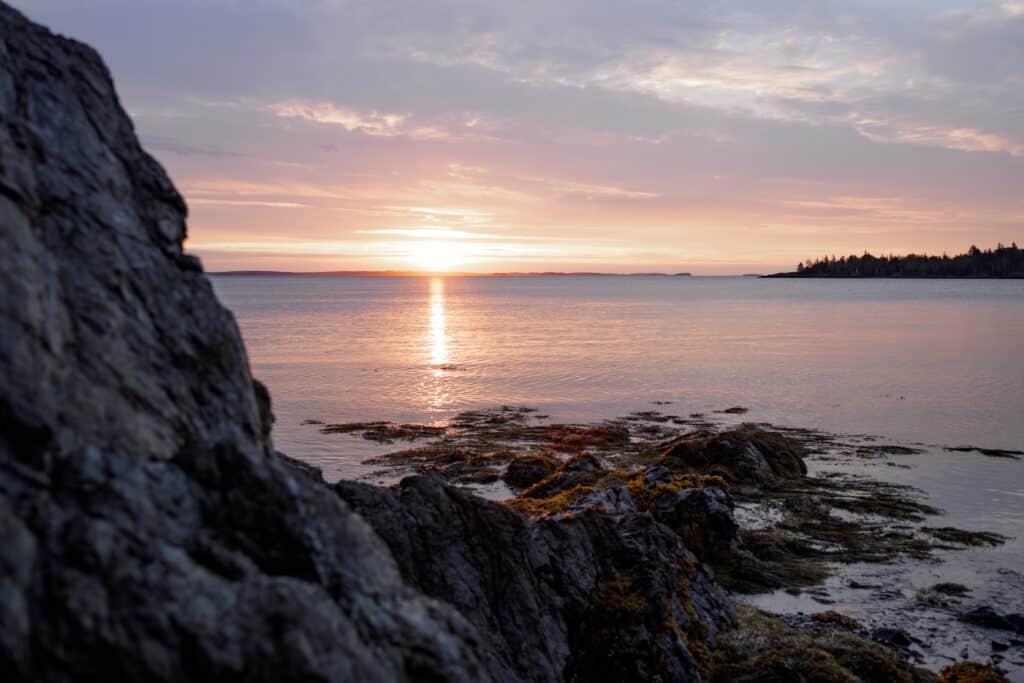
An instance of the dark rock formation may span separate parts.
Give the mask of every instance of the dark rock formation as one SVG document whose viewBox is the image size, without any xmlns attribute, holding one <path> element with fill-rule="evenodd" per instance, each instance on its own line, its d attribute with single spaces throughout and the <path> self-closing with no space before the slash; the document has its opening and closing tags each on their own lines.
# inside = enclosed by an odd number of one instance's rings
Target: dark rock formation
<svg viewBox="0 0 1024 683">
<path fill-rule="evenodd" d="M 560 461 L 555 457 L 541 454 L 522 456 L 511 461 L 502 477 L 507 484 L 514 489 L 519 490 L 527 488 L 537 483 L 552 474 L 560 465 Z"/>
<path fill-rule="evenodd" d="M 0 3 L 0 588 L 0 668 L 8 680 L 384 680 L 696 680 L 719 627 L 730 620 L 722 595 L 673 532 L 646 514 L 610 515 L 587 509 L 572 517 L 529 522 L 511 511 L 423 478 L 406 481 L 398 491 L 339 484 L 340 496 L 322 483 L 317 473 L 273 452 L 269 395 L 252 377 L 233 317 L 219 305 L 196 259 L 182 253 L 186 207 L 159 165 L 141 149 L 100 58 L 85 45 L 56 37 Z M 366 514 L 372 528 L 344 499 Z"/>
<path fill-rule="evenodd" d="M 692 471 L 722 476 L 727 482 L 744 485 L 756 485 L 779 479 L 788 479 L 806 475 L 807 469 L 802 457 L 802 448 L 799 443 L 775 432 L 746 427 L 719 433 L 698 433 L 686 436 L 673 443 L 662 455 L 661 463 L 670 469 L 681 471 Z"/>
<path fill-rule="evenodd" d="M 268 392 L 252 380 L 234 319 L 217 301 L 195 258 L 182 253 L 186 207 L 159 165 L 141 149 L 100 58 L 88 47 L 53 35 L 0 4 L 0 463 L 0 669 L 13 679 L 194 680 L 198 679 L 483 680 L 475 631 L 456 611 L 414 591 L 403 582 L 387 548 L 365 522 L 325 487 L 294 473 L 272 452 Z"/>
<path fill-rule="evenodd" d="M 733 563 L 742 544 L 739 539 L 739 528 L 733 516 L 734 503 L 729 493 L 719 487 L 708 487 L 690 489 L 665 487 L 655 495 L 651 512 L 656 519 L 670 528 L 682 539 L 688 548 L 704 561 L 716 566 L 723 566 Z"/>
<path fill-rule="evenodd" d="M 988 628 L 1013 632 L 1024 636 L 1024 614 L 1016 613 L 1003 614 L 989 606 L 985 605 L 973 609 L 960 615 L 959 619 L 964 622 Z"/>
<path fill-rule="evenodd" d="M 479 628 L 488 649 L 486 663 L 496 680 L 652 680 L 696 680 L 720 627 L 731 624 L 731 612 L 707 569 L 700 565 L 672 531 L 644 514 L 611 515 L 588 509 L 567 517 L 527 520 L 502 505 L 485 501 L 426 477 L 410 477 L 390 491 L 354 482 L 339 482 L 334 489 L 369 522 L 390 547 L 407 580 L 427 594 L 454 605 Z"/>
</svg>

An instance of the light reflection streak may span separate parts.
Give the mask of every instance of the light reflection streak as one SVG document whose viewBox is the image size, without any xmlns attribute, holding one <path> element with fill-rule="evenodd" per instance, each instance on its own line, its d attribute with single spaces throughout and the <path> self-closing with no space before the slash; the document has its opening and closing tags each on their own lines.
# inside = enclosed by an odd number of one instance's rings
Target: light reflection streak
<svg viewBox="0 0 1024 683">
<path fill-rule="evenodd" d="M 444 371 L 440 367 L 448 362 L 444 292 L 444 279 L 434 277 L 431 281 L 431 304 L 429 340 L 432 364 L 436 374 Z"/>
<path fill-rule="evenodd" d="M 431 375 L 425 388 L 425 401 L 427 409 L 434 412 L 443 411 L 449 402 L 449 397 L 447 371 L 450 367 L 446 322 L 444 283 L 444 278 L 432 278 L 430 285 L 430 305 L 429 328 L 427 336 L 427 350 L 430 361 Z"/>
</svg>

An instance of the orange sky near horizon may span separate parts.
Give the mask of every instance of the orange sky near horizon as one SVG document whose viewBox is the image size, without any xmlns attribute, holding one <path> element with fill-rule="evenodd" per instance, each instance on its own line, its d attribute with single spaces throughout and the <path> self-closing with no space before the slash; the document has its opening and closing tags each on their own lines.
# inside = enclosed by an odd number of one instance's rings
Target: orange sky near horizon
<svg viewBox="0 0 1024 683">
<path fill-rule="evenodd" d="M 430 8 L 402 1 L 295 3 L 273 0 L 243 5 L 222 0 L 138 3 L 121 0 L 34 0 L 21 8 L 32 18 L 97 47 L 107 61 L 144 144 L 163 163 L 190 206 L 188 247 L 211 270 L 646 271 L 727 274 L 789 270 L 806 257 L 855 253 L 962 252 L 971 246 L 1024 241 L 1024 193 L 1024 4 L 1016 0 L 912 0 L 893 6 L 864 1 L 833 4 L 653 1 L 638 9 L 605 2 L 503 3 L 442 1 Z"/>
</svg>

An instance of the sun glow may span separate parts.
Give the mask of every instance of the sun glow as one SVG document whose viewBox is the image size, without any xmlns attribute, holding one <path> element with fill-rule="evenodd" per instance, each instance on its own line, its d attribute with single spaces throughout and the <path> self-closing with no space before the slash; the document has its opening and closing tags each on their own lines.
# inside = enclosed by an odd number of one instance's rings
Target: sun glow
<svg viewBox="0 0 1024 683">
<path fill-rule="evenodd" d="M 439 272 L 448 271 L 465 262 L 467 253 L 465 245 L 449 241 L 422 240 L 408 243 L 408 259 L 419 268 L 430 271 Z"/>
</svg>

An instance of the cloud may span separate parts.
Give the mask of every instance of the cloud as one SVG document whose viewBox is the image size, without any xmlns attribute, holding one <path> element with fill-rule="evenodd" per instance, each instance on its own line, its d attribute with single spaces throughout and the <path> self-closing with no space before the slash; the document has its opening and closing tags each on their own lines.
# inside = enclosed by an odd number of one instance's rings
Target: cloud
<svg viewBox="0 0 1024 683">
<path fill-rule="evenodd" d="M 247 207 L 254 206 L 258 207 L 275 208 L 305 208 L 309 205 L 293 202 L 285 202 L 245 200 L 211 199 L 199 197 L 188 200 L 188 204 L 192 206 L 214 206 Z"/>
<path fill-rule="evenodd" d="M 972 152 L 1003 152 L 1016 157 L 1024 156 L 1024 143 L 1011 141 L 1004 136 L 971 128 L 912 123 L 904 124 L 869 118 L 854 117 L 853 124 L 859 133 L 872 140 L 881 142 L 910 144 L 942 147 L 948 149 Z"/>
<path fill-rule="evenodd" d="M 849 0 L 839 4 L 803 0 L 682 2 L 436 0 L 315 1 L 151 0 L 14 0 L 32 17 L 99 47 L 146 144 L 163 162 L 193 207 L 189 244 L 221 256 L 232 249 L 268 263 L 278 247 L 307 259 L 306 246 L 277 238 L 301 235 L 320 263 L 388 257 L 390 243 L 419 238 L 481 243 L 496 260 L 498 247 L 517 246 L 516 255 L 551 263 L 561 245 L 534 235 L 572 241 L 571 259 L 710 260 L 802 257 L 805 250 L 956 249 L 975 241 L 1020 241 L 1024 164 L 1024 7 L 1021 0 Z M 584 244 L 604 245 L 589 254 Z"/>
<path fill-rule="evenodd" d="M 349 132 L 356 132 L 379 137 L 392 137 L 401 136 L 419 140 L 444 140 L 449 138 L 449 133 L 436 127 L 409 125 L 410 114 L 384 113 L 373 111 L 362 113 L 350 108 L 336 106 L 329 102 L 309 102 L 293 100 L 268 105 L 267 109 L 277 116 L 283 118 L 297 118 L 321 124 L 339 126 Z"/>
<path fill-rule="evenodd" d="M 544 177 L 528 177 L 523 179 L 541 185 L 546 189 L 558 194 L 578 194 L 582 195 L 634 199 L 646 199 L 660 197 L 658 193 L 637 190 L 633 190 L 615 186 L 588 183 Z"/>
</svg>

